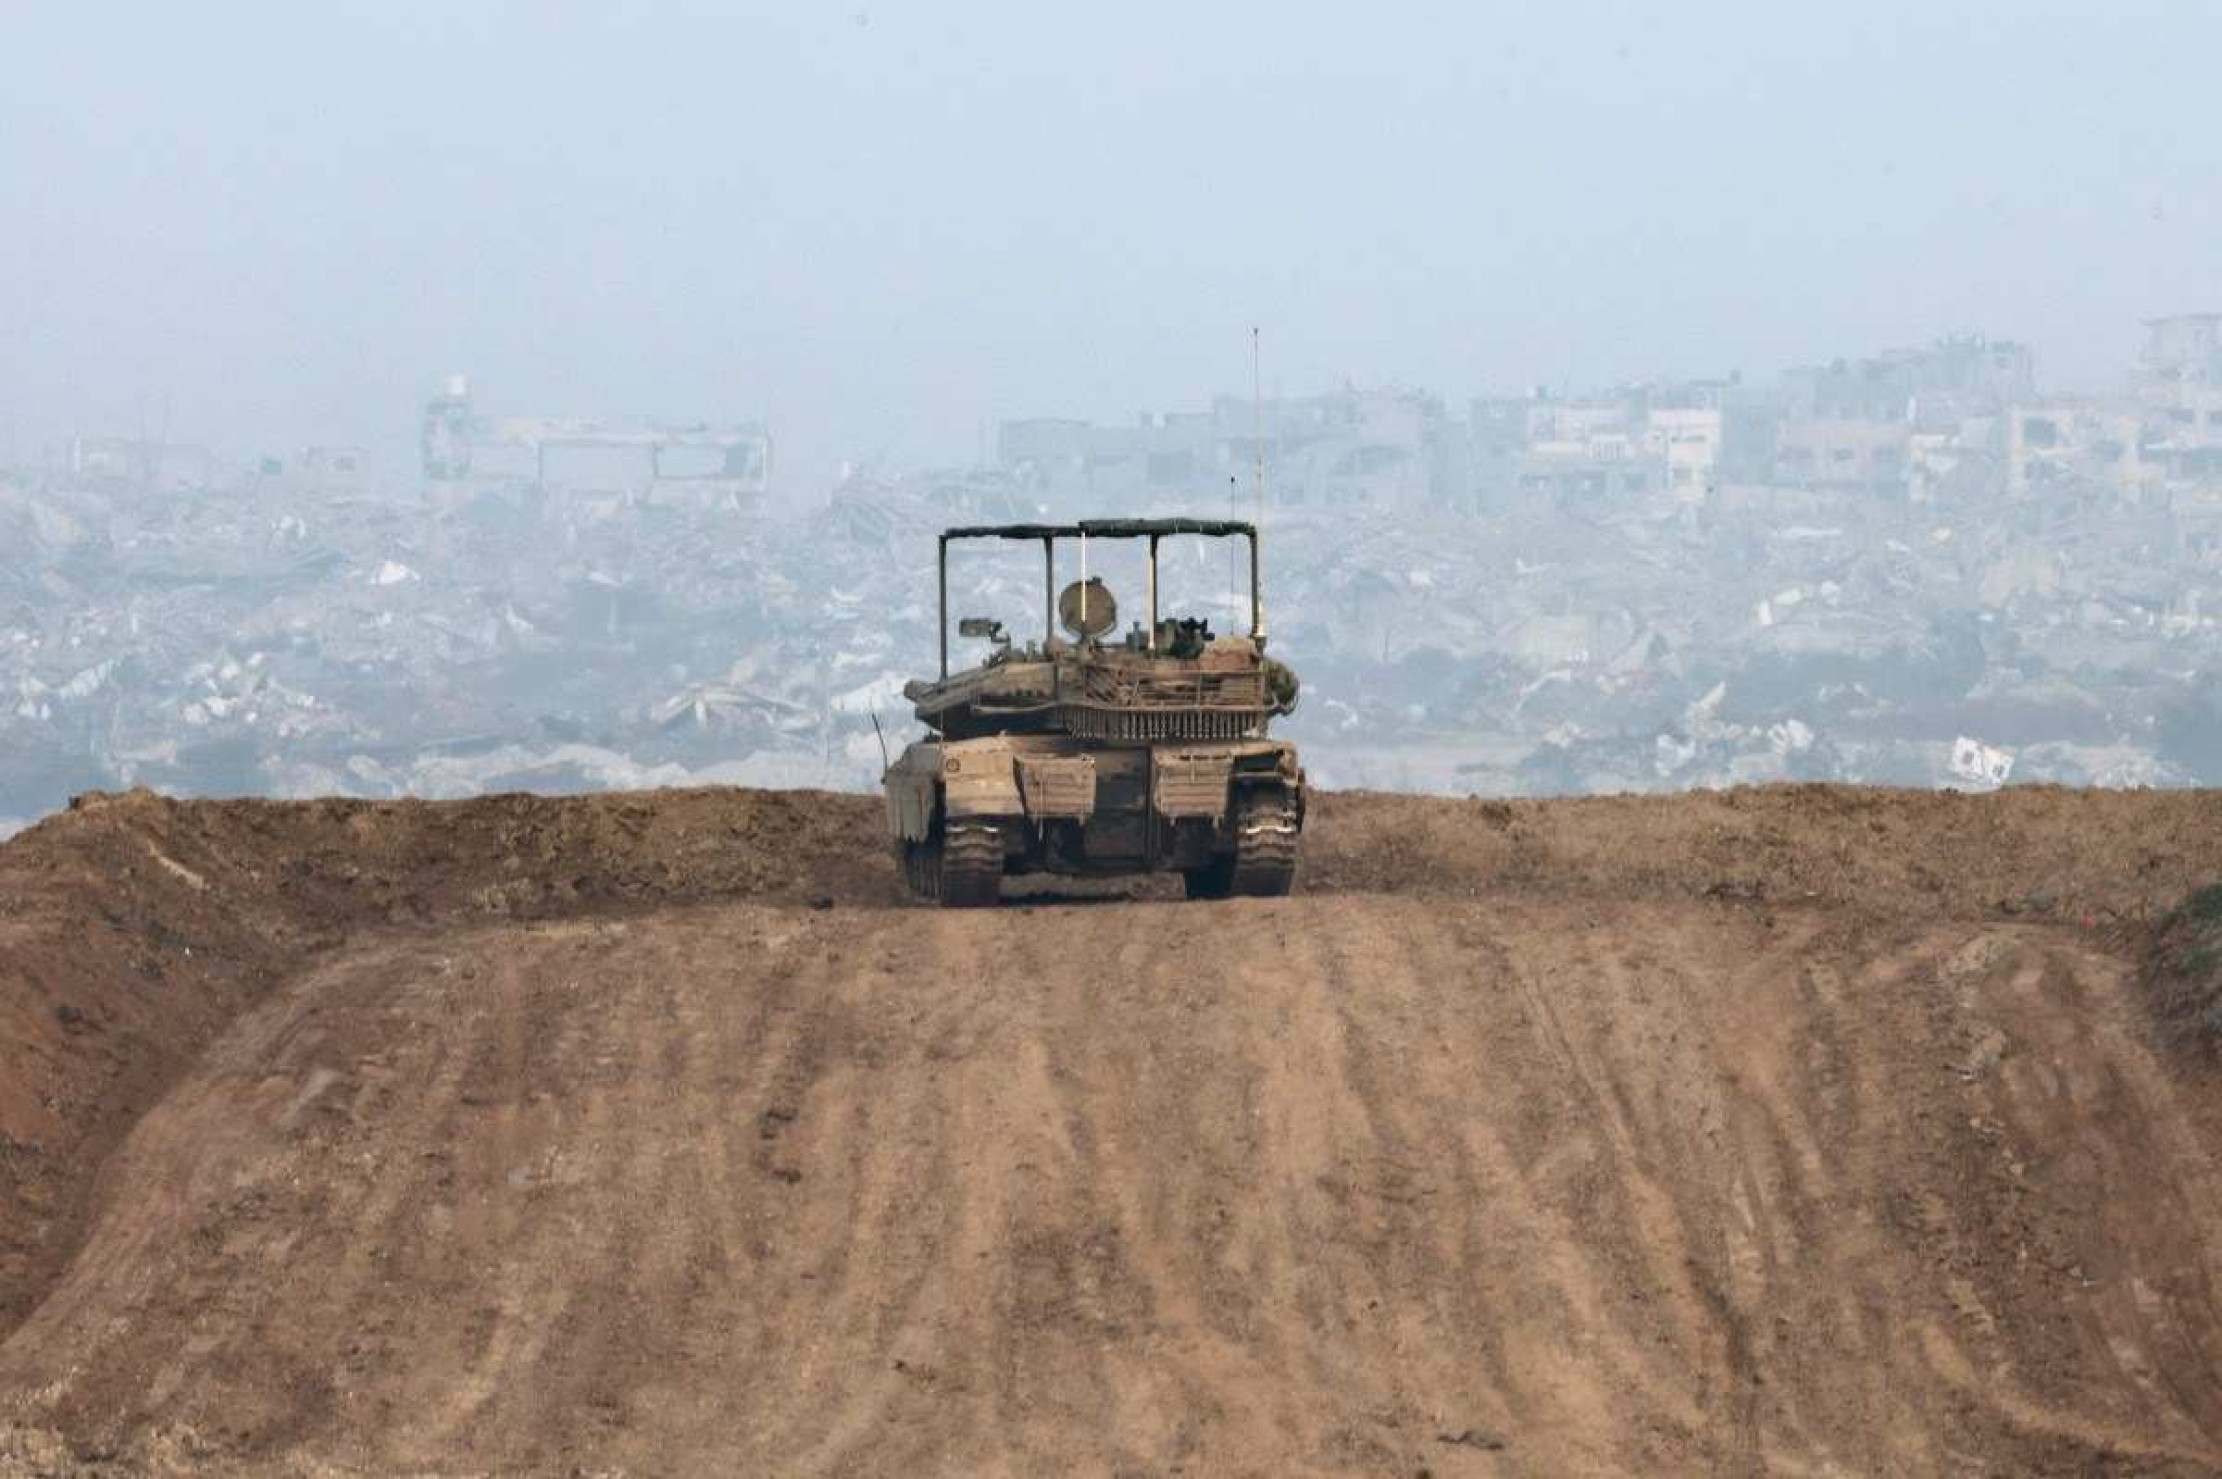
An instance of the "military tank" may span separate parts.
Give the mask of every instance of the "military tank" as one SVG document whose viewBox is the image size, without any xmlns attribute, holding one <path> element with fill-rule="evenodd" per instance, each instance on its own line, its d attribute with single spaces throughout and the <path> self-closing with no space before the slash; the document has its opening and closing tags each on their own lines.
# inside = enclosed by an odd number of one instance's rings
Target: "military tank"
<svg viewBox="0 0 2222 1479">
<path fill-rule="evenodd" d="M 1282 895 L 1293 887 L 1305 807 L 1305 779 L 1294 745 L 1269 737 L 1269 721 L 1294 709 L 1299 688 L 1292 672 L 1267 656 L 1256 527 L 1246 522 L 1171 517 L 948 528 L 937 541 L 941 676 L 906 684 L 905 695 L 930 735 L 906 748 L 884 773 L 888 829 L 908 886 L 918 896 L 953 908 L 994 905 L 1007 874 L 1109 876 L 1178 870 L 1190 898 Z M 949 552 L 953 541 L 1029 541 L 1042 546 L 1043 630 L 1040 640 L 1019 646 L 995 619 L 962 617 L 958 637 L 988 644 L 981 662 L 952 673 L 949 660 Z M 1177 535 L 1246 540 L 1249 554 L 1249 632 L 1216 636 L 1205 619 L 1161 617 L 1158 607 L 1160 542 Z M 1118 599 L 1099 577 L 1086 574 L 1090 541 L 1146 542 L 1144 615 L 1118 636 Z M 1058 588 L 1058 548 L 1078 546 L 1082 577 Z"/>
</svg>

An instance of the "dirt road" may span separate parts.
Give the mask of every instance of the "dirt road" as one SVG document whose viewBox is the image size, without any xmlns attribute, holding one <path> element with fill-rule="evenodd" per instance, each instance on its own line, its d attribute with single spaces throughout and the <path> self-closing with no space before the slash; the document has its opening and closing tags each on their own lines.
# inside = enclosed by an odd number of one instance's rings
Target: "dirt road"
<svg viewBox="0 0 2222 1479">
<path fill-rule="evenodd" d="M 36 1087 L 45 1140 L 13 1130 L 14 1173 L 48 1215 L 8 1227 L 24 1312 L 0 1346 L 0 1471 L 213 1469 L 276 1472 L 2203 1474 L 2222 1471 L 2222 1125 L 2214 1082 L 2152 1051 L 2120 919 L 2218 869 L 2215 798 L 2026 798 L 1953 822 L 1949 802 L 1807 791 L 1518 809 L 1338 796 L 1320 811 L 1311 895 L 1200 906 L 1146 898 L 949 914 L 905 908 L 845 846 L 871 819 L 847 802 L 645 798 L 629 843 L 587 802 L 282 817 L 113 801 L 0 848 L 25 903 L 0 923 L 13 1007 L 67 993 L 79 1022 L 35 1045 L 54 1085 L 144 1053 L 92 967 L 72 978 L 41 933 L 82 900 L 64 862 L 78 859 L 114 921 L 80 925 L 87 959 L 136 940 L 167 968 L 116 1000 L 191 993 L 234 1009 L 172 1030 L 171 1066 L 85 1077 L 125 1111 Z M 715 877 L 655 870 L 705 840 L 796 824 L 820 831 Z M 65 1139 L 98 1165 L 79 1188 L 53 1162 Z M 380 857 L 417 892 L 397 906 Z"/>
</svg>

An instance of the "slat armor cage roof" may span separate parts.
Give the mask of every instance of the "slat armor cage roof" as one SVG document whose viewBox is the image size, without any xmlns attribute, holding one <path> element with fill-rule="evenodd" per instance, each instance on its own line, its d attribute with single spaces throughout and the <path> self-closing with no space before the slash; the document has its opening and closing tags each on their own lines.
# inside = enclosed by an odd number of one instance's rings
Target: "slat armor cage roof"
<svg viewBox="0 0 2222 1479">
<path fill-rule="evenodd" d="M 1243 537 L 1249 542 L 1251 634 L 1262 646 L 1265 637 L 1257 525 L 1249 521 L 1174 517 L 1149 519 L 1115 518 L 1084 520 L 1066 524 L 1026 523 L 950 527 L 937 540 L 937 580 L 939 596 L 940 677 L 949 677 L 947 548 L 952 540 L 989 539 L 1042 542 L 1044 550 L 1045 641 L 1054 639 L 1056 629 L 1055 544 L 1060 540 L 1100 538 L 1149 540 L 1147 645 L 1154 652 L 1157 638 L 1158 541 L 1168 536 Z"/>
<path fill-rule="evenodd" d="M 960 526 L 943 531 L 942 540 L 965 538 L 1001 538 L 1015 540 L 1158 537 L 1187 534 L 1209 537 L 1256 536 L 1256 526 L 1247 521 L 1182 518 L 1148 519 L 1095 519 L 1066 524 L 1019 523 L 1002 525 Z"/>
</svg>

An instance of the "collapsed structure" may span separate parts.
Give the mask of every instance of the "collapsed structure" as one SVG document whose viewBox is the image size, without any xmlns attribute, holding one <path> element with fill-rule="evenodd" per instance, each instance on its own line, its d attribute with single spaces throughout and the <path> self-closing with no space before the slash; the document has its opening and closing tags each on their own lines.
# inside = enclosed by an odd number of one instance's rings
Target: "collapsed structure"
<svg viewBox="0 0 2222 1479">
<path fill-rule="evenodd" d="M 421 472 L 430 484 L 451 484 L 474 478 L 526 479 L 535 487 L 574 486 L 589 491 L 636 491 L 648 498 L 702 502 L 754 500 L 765 492 L 771 472 L 771 438 L 756 424 L 665 423 L 533 416 L 487 417 L 475 410 L 467 377 L 453 374 L 424 409 L 421 425 Z"/>
<path fill-rule="evenodd" d="M 1262 453 L 1273 465 L 1277 506 L 1432 507 L 1483 514 L 1515 512 L 1524 507 L 1609 508 L 1637 500 L 1690 509 L 1773 489 L 1932 504 L 1940 499 L 2090 488 L 2144 502 L 2191 496 L 2222 479 L 2222 314 L 2191 313 L 2148 320 L 2136 381 L 2120 396 L 2068 398 L 2041 394 L 2029 345 L 1975 334 L 1949 336 L 1925 347 L 1793 368 L 1765 385 L 1730 377 L 1641 383 L 1567 396 L 1539 386 L 1524 395 L 1473 399 L 1462 421 L 1425 391 L 1344 389 L 1327 395 L 1251 403 L 1221 396 L 1206 410 L 1150 413 L 1125 426 L 1036 417 L 1002 424 L 996 474 L 1046 508 L 1125 506 L 1221 483 Z"/>
<path fill-rule="evenodd" d="M 436 795 L 712 782 L 872 788 L 885 766 L 873 722 L 895 739 L 914 715 L 905 682 L 936 670 L 934 538 L 947 525 L 1051 522 L 1091 476 L 1090 514 L 1167 515 L 1254 465 L 1261 422 L 1272 479 L 1274 655 L 1297 654 L 1307 682 L 1304 709 L 1279 725 L 1318 784 L 1514 795 L 1829 779 L 1925 786 L 2222 784 L 2222 433 L 2216 315 L 2185 315 L 2147 325 L 2145 354 L 2120 394 L 2070 401 L 2043 394 L 2025 347 L 1974 338 L 1803 371 L 1766 386 L 1724 379 L 1595 396 L 1531 396 L 1475 404 L 1471 415 L 1352 411 L 1353 392 L 1223 410 L 1172 488 L 1148 483 L 1151 430 L 1115 441 L 1095 467 L 1008 465 L 853 477 L 790 499 L 690 495 L 682 482 L 602 468 L 555 447 L 542 485 L 524 451 L 477 448 L 468 475 L 418 480 L 345 443 L 234 463 L 169 440 L 77 439 L 37 466 L 0 470 L 0 830 L 87 789 L 143 784 L 193 793 Z M 1239 632 L 1249 601 L 1240 570 L 1183 540 L 1164 550 L 1168 605 Z M 979 557 L 950 568 L 952 606 L 1030 633 L 1042 600 L 1040 570 Z"/>
</svg>

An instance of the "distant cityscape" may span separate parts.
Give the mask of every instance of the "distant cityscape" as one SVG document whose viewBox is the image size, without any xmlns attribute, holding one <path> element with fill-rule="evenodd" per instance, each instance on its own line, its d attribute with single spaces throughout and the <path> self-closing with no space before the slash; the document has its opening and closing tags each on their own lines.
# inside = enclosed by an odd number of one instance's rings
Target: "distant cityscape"
<svg viewBox="0 0 2222 1479">
<path fill-rule="evenodd" d="M 83 433 L 0 479 L 0 829 L 44 813 L 80 789 L 148 784 L 183 792 L 377 795 L 716 781 L 867 786 L 907 716 L 899 685 L 931 661 L 930 536 L 947 520 L 1254 507 L 1262 461 L 1276 649 L 1304 675 L 1307 699 L 1291 724 L 1323 783 L 1522 795 L 1827 777 L 1921 785 L 2221 783 L 2222 313 L 2150 319 L 2135 373 L 2111 395 L 2053 396 L 2026 344 L 1973 335 L 1778 373 L 1447 401 L 1425 390 L 1348 387 L 1302 398 L 1227 397 L 1118 424 L 1039 418 L 1003 422 L 983 466 L 850 470 L 823 488 L 795 489 L 775 460 L 774 432 L 741 411 L 724 424 L 546 416 L 500 406 L 457 374 L 420 403 L 416 466 L 394 469 L 347 444 L 240 458 L 181 441 Z M 1019 603 L 1017 578 L 983 568 L 965 598 Z"/>
<path fill-rule="evenodd" d="M 1147 415 L 1124 427 L 1048 418 L 1004 423 L 994 477 L 980 480 L 981 498 L 1004 486 L 1013 498 L 1061 507 L 1132 502 L 1249 478 L 1261 434 L 1275 499 L 1293 506 L 1389 506 L 1423 499 L 1437 507 L 1482 515 L 1536 505 L 1577 508 L 1640 500 L 1676 508 L 1718 508 L 1785 493 L 1842 494 L 1920 503 L 2052 493 L 2162 502 L 2199 495 L 2222 479 L 2222 314 L 2188 314 L 2147 321 L 2138 374 L 2111 398 L 2062 398 L 2041 393 L 2034 354 L 2025 344 L 1980 336 L 1949 337 L 1923 348 L 1791 369 L 1764 386 L 1729 378 L 1638 384 L 1564 395 L 1548 391 L 1470 401 L 1462 415 L 1428 391 L 1345 391 L 1299 399 L 1217 398 L 1208 409 Z"/>
</svg>

